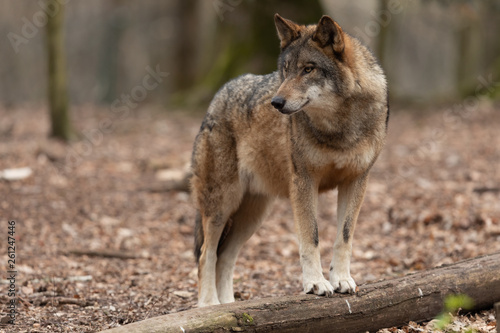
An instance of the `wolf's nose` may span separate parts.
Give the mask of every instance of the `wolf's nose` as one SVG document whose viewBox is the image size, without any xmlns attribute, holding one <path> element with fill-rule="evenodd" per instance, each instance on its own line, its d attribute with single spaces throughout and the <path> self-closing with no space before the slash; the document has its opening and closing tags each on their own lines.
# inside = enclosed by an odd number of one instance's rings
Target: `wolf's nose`
<svg viewBox="0 0 500 333">
<path fill-rule="evenodd" d="M 279 96 L 276 96 L 272 98 L 271 104 L 278 110 L 282 110 L 286 102 L 287 101 L 283 98 Z"/>
</svg>

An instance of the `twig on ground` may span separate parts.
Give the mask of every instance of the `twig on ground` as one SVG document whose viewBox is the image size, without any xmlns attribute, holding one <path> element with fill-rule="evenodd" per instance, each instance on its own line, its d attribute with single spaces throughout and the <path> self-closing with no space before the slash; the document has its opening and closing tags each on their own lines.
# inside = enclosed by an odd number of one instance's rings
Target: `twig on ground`
<svg viewBox="0 0 500 333">
<path fill-rule="evenodd" d="M 50 303 L 52 306 L 65 305 L 65 304 L 72 305 L 77 305 L 83 307 L 89 306 L 93 304 L 94 304 L 94 300 L 88 300 L 75 298 L 65 297 L 55 296 L 57 297 L 51 297 L 43 296 L 38 298 L 34 298 L 32 301 L 33 305 L 38 306 L 44 306 Z"/>
<path fill-rule="evenodd" d="M 113 258 L 126 259 L 143 259 L 148 258 L 142 255 L 134 253 L 120 251 L 108 250 L 96 250 L 76 249 L 72 249 L 68 251 L 69 254 L 78 255 L 82 256 L 85 255 L 93 257 Z"/>
<path fill-rule="evenodd" d="M 475 188 L 474 187 L 473 192 L 480 194 L 486 193 L 489 192 L 497 193 L 500 192 L 500 188 L 496 187 L 495 188 L 483 187 L 478 187 L 480 188 Z"/>
</svg>

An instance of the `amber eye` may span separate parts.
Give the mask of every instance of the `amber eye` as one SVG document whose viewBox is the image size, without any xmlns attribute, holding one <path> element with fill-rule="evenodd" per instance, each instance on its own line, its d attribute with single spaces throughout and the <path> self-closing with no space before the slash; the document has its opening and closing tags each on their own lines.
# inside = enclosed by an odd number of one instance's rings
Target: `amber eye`
<svg viewBox="0 0 500 333">
<path fill-rule="evenodd" d="M 305 67 L 303 71 L 304 71 L 305 74 L 309 74 L 310 73 L 313 71 L 314 67 L 310 66 L 306 66 L 308 67 Z"/>
</svg>

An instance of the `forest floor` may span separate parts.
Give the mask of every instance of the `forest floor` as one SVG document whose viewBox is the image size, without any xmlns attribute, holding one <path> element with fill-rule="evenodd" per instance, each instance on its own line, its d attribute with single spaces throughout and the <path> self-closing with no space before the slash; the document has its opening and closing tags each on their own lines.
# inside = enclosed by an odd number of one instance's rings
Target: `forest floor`
<svg viewBox="0 0 500 333">
<path fill-rule="evenodd" d="M 153 111 L 145 107 L 118 118 L 107 109 L 80 107 L 73 109 L 75 127 L 85 136 L 69 145 L 48 138 L 47 109 L 27 108 L 0 111 L 0 170 L 25 167 L 31 168 L 33 174 L 23 180 L 0 180 L 0 196 L 1 238 L 7 239 L 9 220 L 15 220 L 15 256 L 17 312 L 14 326 L 6 323 L 10 298 L 5 273 L 8 269 L 7 242 L 1 241 L 0 332 L 93 332 L 195 307 L 197 296 L 197 269 L 193 253 L 194 211 L 187 192 L 164 192 L 165 178 L 184 168 L 189 161 L 193 141 L 203 116 Z M 391 116 L 387 143 L 373 170 L 355 234 L 351 272 L 360 287 L 368 283 L 500 251 L 500 105 L 482 104 L 466 110 L 463 105 L 423 111 L 394 110 Z M 290 206 L 286 200 L 277 200 L 263 226 L 242 250 L 235 273 L 235 293 L 238 300 L 298 294 L 302 292 L 298 249 Z M 319 206 L 320 247 L 325 276 L 329 266 L 336 229 L 336 191 L 321 196 Z M 472 314 L 462 311 L 446 331 L 460 331 L 472 328 L 479 332 L 495 332 L 495 314 L 492 310 Z M 432 323 L 409 323 L 404 327 L 383 329 L 379 332 L 433 332 Z"/>
</svg>

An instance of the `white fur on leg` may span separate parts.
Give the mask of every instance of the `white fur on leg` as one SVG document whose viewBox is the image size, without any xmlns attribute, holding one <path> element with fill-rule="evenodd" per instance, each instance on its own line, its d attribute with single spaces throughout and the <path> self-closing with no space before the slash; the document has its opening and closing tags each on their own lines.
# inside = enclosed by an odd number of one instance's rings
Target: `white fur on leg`
<svg viewBox="0 0 500 333">
<path fill-rule="evenodd" d="M 216 262 L 217 258 L 215 253 L 211 254 L 207 253 L 202 255 L 200 259 L 200 270 L 199 275 L 201 278 L 199 282 L 199 290 L 200 292 L 198 296 L 198 307 L 202 307 L 212 305 L 220 304 L 217 294 L 216 283 Z"/>
<path fill-rule="evenodd" d="M 232 217 L 233 223 L 230 231 L 225 241 L 220 249 L 216 267 L 217 285 L 217 291 L 219 299 L 221 303 L 227 303 L 234 302 L 233 275 L 234 269 L 237 259 L 238 254 L 243 245 L 251 236 L 260 225 L 262 219 L 265 214 L 270 202 L 268 197 L 257 195 L 251 195 L 246 193 L 238 210 Z"/>
<path fill-rule="evenodd" d="M 356 290 L 356 283 L 352 278 L 350 274 L 350 263 L 351 251 L 349 250 L 349 246 L 345 245 L 340 246 L 334 245 L 334 255 L 330 267 L 330 281 L 335 291 L 342 293 L 354 293 Z"/>
<path fill-rule="evenodd" d="M 318 295 L 324 295 L 328 297 L 332 296 L 334 292 L 333 288 L 329 281 L 325 279 L 322 272 L 319 251 L 316 247 L 310 249 L 303 255 L 301 255 L 301 262 L 303 274 L 303 287 L 305 293 L 312 293 Z"/>
<path fill-rule="evenodd" d="M 226 258 L 219 258 L 217 264 L 217 291 L 219 300 L 222 304 L 234 302 L 233 280 L 234 262 L 236 258 L 231 258 L 228 260 L 223 260 Z"/>
</svg>

